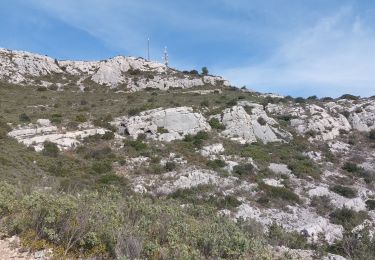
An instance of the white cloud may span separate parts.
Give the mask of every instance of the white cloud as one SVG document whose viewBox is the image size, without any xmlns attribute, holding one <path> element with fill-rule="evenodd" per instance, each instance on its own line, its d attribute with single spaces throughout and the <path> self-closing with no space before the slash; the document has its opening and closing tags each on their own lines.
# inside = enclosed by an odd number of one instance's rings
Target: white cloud
<svg viewBox="0 0 375 260">
<path fill-rule="evenodd" d="M 286 38 L 272 56 L 263 63 L 239 68 L 231 68 L 223 71 L 224 75 L 237 85 L 246 85 L 251 88 L 276 92 L 306 95 L 312 94 L 325 95 L 330 94 L 335 96 L 347 92 L 365 95 L 375 95 L 375 36 L 360 17 L 355 15 L 351 8 L 344 8 L 332 16 L 320 19 L 313 27 L 307 28 L 296 35 Z"/>
</svg>

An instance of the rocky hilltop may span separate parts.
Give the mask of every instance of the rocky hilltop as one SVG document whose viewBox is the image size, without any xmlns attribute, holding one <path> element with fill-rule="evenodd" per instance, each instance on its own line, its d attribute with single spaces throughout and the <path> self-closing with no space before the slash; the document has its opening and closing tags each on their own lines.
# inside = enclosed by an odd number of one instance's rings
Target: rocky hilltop
<svg viewBox="0 0 375 260">
<path fill-rule="evenodd" d="M 35 224 L 18 227 L 11 220 L 9 226 L 11 232 L 36 230 L 33 239 L 68 248 L 66 252 L 123 256 L 134 258 L 165 256 L 176 258 L 193 254 L 202 258 L 229 258 L 280 259 L 284 256 L 296 259 L 374 259 L 373 236 L 375 229 L 375 97 L 361 98 L 347 94 L 337 98 L 296 98 L 258 93 L 232 87 L 222 78 L 181 72 L 141 59 L 120 57 L 98 62 L 56 61 L 47 57 L 21 52 L 1 50 L 0 76 L 5 83 L 0 86 L 0 143 L 0 168 L 4 181 L 31 184 L 34 186 L 9 195 L 7 186 L 2 187 L 0 204 L 5 216 L 14 216 Z M 57 225 L 66 220 L 73 221 L 80 219 L 85 230 L 74 245 L 60 245 L 67 233 Z M 31 189 L 46 200 L 57 197 L 47 209 L 28 197 L 27 189 Z M 78 209 L 83 206 L 90 215 L 108 228 L 88 225 Z M 22 202 L 34 218 L 24 216 L 8 203 L 13 200 Z M 54 208 L 62 206 L 72 211 L 73 220 Z M 87 250 L 94 241 L 104 252 Z M 135 224 L 122 231 L 123 219 Z M 39 219 L 44 219 L 47 230 L 39 229 Z M 109 240 L 115 245 L 112 249 L 104 246 Z M 91 191 L 92 200 L 81 195 Z M 117 194 L 107 199 L 108 190 Z M 58 88 L 49 88 L 50 84 L 58 85 Z M 121 236 L 112 230 L 121 230 Z"/>
<path fill-rule="evenodd" d="M 65 86 L 70 86 L 75 85 L 83 89 L 93 84 L 108 86 L 112 88 L 123 88 L 134 91 L 150 88 L 164 89 L 175 88 L 189 88 L 203 86 L 206 84 L 214 85 L 219 84 L 228 85 L 228 82 L 219 77 L 209 76 L 200 77 L 194 73 L 177 71 L 162 64 L 146 60 L 141 58 L 118 56 L 107 60 L 99 61 L 60 61 L 49 57 L 22 51 L 13 51 L 0 48 L 0 79 L 11 83 L 25 85 L 32 85 L 48 87 L 54 85 L 61 89 Z"/>
</svg>

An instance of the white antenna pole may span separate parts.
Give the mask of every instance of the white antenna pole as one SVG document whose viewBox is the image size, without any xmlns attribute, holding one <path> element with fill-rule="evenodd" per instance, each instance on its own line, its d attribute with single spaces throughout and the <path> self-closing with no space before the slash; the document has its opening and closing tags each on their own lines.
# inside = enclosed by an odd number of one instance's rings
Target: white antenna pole
<svg viewBox="0 0 375 260">
<path fill-rule="evenodd" d="M 148 36 L 148 44 L 147 49 L 148 47 L 147 52 L 147 58 L 149 62 L 150 60 L 150 39 Z"/>
<path fill-rule="evenodd" d="M 163 59 L 166 66 L 167 68 L 169 63 L 169 58 L 167 50 L 167 47 L 165 47 L 164 54 L 164 58 Z"/>
</svg>

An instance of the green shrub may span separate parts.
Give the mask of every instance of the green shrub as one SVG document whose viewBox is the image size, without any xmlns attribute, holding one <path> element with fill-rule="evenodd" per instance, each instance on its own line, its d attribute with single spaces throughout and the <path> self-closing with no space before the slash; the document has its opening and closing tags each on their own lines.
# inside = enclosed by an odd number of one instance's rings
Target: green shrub
<svg viewBox="0 0 375 260">
<path fill-rule="evenodd" d="M 112 169 L 112 165 L 110 161 L 104 160 L 100 160 L 98 161 L 94 161 L 92 164 L 91 169 L 92 169 L 94 173 L 101 174 L 107 173 L 111 171 Z"/>
<path fill-rule="evenodd" d="M 237 175 L 245 177 L 246 176 L 254 174 L 254 166 L 250 163 L 246 163 L 248 164 L 243 164 L 237 165 L 233 167 L 233 173 Z"/>
<path fill-rule="evenodd" d="M 297 97 L 295 100 L 296 103 L 305 103 L 305 99 L 302 97 Z"/>
<path fill-rule="evenodd" d="M 208 75 L 209 71 L 208 71 L 207 67 L 202 67 L 202 75 Z"/>
<path fill-rule="evenodd" d="M 7 134 L 11 129 L 6 123 L 1 120 L 0 121 L 0 139 L 4 139 L 5 138 Z"/>
<path fill-rule="evenodd" d="M 369 139 L 371 140 L 375 140 L 375 129 L 372 129 L 369 134 Z"/>
<path fill-rule="evenodd" d="M 185 142 L 187 142 L 191 143 L 196 147 L 200 148 L 202 145 L 204 140 L 207 140 L 209 137 L 208 133 L 203 131 L 199 131 L 196 135 L 186 135 L 184 139 Z"/>
<path fill-rule="evenodd" d="M 111 158 L 114 157 L 114 153 L 113 155 L 112 150 L 109 146 L 105 145 L 97 145 L 99 146 L 89 147 L 79 147 L 76 152 L 83 153 L 85 159 L 94 159 L 98 160 Z"/>
<path fill-rule="evenodd" d="M 23 123 L 27 123 L 31 122 L 31 120 L 29 116 L 27 114 L 23 113 L 19 115 L 19 121 Z"/>
<path fill-rule="evenodd" d="M 288 163 L 288 168 L 298 177 L 302 177 L 309 176 L 314 178 L 315 179 L 319 179 L 320 177 L 320 171 L 318 167 L 308 158 L 304 156 L 299 156 L 301 157 L 296 157 L 292 162 Z"/>
<path fill-rule="evenodd" d="M 101 139 L 104 140 L 113 140 L 115 136 L 114 132 L 110 131 L 106 131 L 108 132 L 105 132 L 105 134 L 101 135 Z"/>
<path fill-rule="evenodd" d="M 302 233 L 294 232 L 286 232 L 281 226 L 276 223 L 272 223 L 268 228 L 267 236 L 267 240 L 271 246 L 285 246 L 292 249 L 303 249 L 308 248 L 308 243 L 306 237 L 301 234 Z"/>
<path fill-rule="evenodd" d="M 317 96 L 315 95 L 311 96 L 310 96 L 306 99 L 311 100 L 317 100 Z"/>
<path fill-rule="evenodd" d="M 244 110 L 245 110 L 247 114 L 251 115 L 252 113 L 252 111 L 253 107 L 246 105 L 245 107 L 244 105 Z"/>
<path fill-rule="evenodd" d="M 217 118 L 211 118 L 209 121 L 209 123 L 212 129 L 223 130 L 225 129 L 225 126 L 222 124 L 221 123 Z"/>
<path fill-rule="evenodd" d="M 47 141 L 45 141 L 44 144 L 44 148 L 42 152 L 43 155 L 53 157 L 57 157 L 59 153 L 59 149 L 57 145 L 54 143 Z"/>
<path fill-rule="evenodd" d="M 172 161 L 168 161 L 167 163 L 166 161 L 165 167 L 166 171 L 170 172 L 171 171 L 175 170 L 177 167 L 176 163 Z"/>
<path fill-rule="evenodd" d="M 40 92 L 44 91 L 47 91 L 47 88 L 45 87 L 41 87 L 43 86 L 39 87 L 38 86 L 37 91 L 42 91 Z"/>
<path fill-rule="evenodd" d="M 216 203 L 215 203 L 218 208 L 221 209 L 234 209 L 241 205 L 242 204 L 235 196 L 231 195 L 228 195 L 223 198 L 217 199 Z"/>
<path fill-rule="evenodd" d="M 354 100 L 358 100 L 360 97 L 349 94 L 345 94 L 340 97 L 338 98 L 341 99 Z"/>
<path fill-rule="evenodd" d="M 340 185 L 336 185 L 330 188 L 330 189 L 334 192 L 344 197 L 349 198 L 355 198 L 357 194 L 357 192 L 353 189 L 352 188 Z"/>
<path fill-rule="evenodd" d="M 76 116 L 75 121 L 82 123 L 86 122 L 87 120 L 87 119 L 86 115 L 82 114 L 80 114 Z"/>
<path fill-rule="evenodd" d="M 333 207 L 333 206 L 329 197 L 327 196 L 315 196 L 311 198 L 310 206 L 314 207 L 316 211 L 319 215 L 325 216 L 330 212 L 332 211 Z"/>
<path fill-rule="evenodd" d="M 58 124 L 62 122 L 62 115 L 60 114 L 52 114 L 50 118 L 50 121 L 53 123 Z"/>
<path fill-rule="evenodd" d="M 169 131 L 163 127 L 159 127 L 158 126 L 157 131 L 159 134 L 169 133 Z"/>
<path fill-rule="evenodd" d="M 343 165 L 342 169 L 347 171 L 351 173 L 354 173 L 359 171 L 360 169 L 357 165 L 357 164 L 349 162 L 347 162 Z"/>
<path fill-rule="evenodd" d="M 141 151 L 147 149 L 147 145 L 143 142 L 142 141 L 137 139 L 138 140 L 133 140 L 127 139 L 125 140 L 124 141 L 124 146 L 126 147 L 130 147 L 136 150 L 137 151 Z"/>
<path fill-rule="evenodd" d="M 259 188 L 266 193 L 266 196 L 270 198 L 275 200 L 279 199 L 290 202 L 296 203 L 300 203 L 300 199 L 299 196 L 292 191 L 284 187 L 276 187 L 268 185 L 262 182 L 262 183 L 259 184 Z"/>
<path fill-rule="evenodd" d="M 232 107 L 237 105 L 237 100 L 235 99 L 233 99 L 231 100 L 226 103 L 227 107 Z"/>
<path fill-rule="evenodd" d="M 263 117 L 259 117 L 257 120 L 258 123 L 263 126 L 267 124 L 267 122 Z"/>
<path fill-rule="evenodd" d="M 118 184 L 119 183 L 123 184 L 125 183 L 124 178 L 121 177 L 115 174 L 106 174 L 99 177 L 98 183 L 106 185 L 114 184 Z"/>
<path fill-rule="evenodd" d="M 375 210 L 375 200 L 369 199 L 370 200 L 366 200 L 366 203 L 365 201 L 368 210 Z"/>
<path fill-rule="evenodd" d="M 199 104 L 203 107 L 209 107 L 210 105 L 209 101 L 208 100 L 204 100 Z"/>
<path fill-rule="evenodd" d="M 214 160 L 211 160 L 207 162 L 207 166 L 215 170 L 225 167 L 226 165 L 225 161 L 218 159 Z"/>
<path fill-rule="evenodd" d="M 367 213 L 363 212 L 364 211 L 357 212 L 351 209 L 346 208 L 344 207 L 345 208 L 335 210 L 335 211 L 330 214 L 330 218 L 331 222 L 335 224 L 342 225 L 345 229 L 350 230 L 362 223 L 368 217 Z"/>
</svg>

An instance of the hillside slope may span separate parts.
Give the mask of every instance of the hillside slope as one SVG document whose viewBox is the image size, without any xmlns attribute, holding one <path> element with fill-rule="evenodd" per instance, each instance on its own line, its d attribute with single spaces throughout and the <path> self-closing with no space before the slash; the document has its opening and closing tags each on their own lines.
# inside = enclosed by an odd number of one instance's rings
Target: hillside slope
<svg viewBox="0 0 375 260">
<path fill-rule="evenodd" d="M 347 95 L 338 98 L 306 99 L 267 95 L 230 87 L 218 77 L 215 82 L 175 88 L 174 78 L 182 75 L 191 82 L 208 80 L 204 75 L 189 75 L 141 60 L 121 57 L 105 62 L 57 62 L 47 57 L 33 56 L 31 64 L 29 60 L 12 72 L 13 65 L 1 65 L 0 104 L 0 214 L 3 232 L 19 235 L 26 246 L 37 252 L 50 247 L 56 256 L 100 256 L 104 258 L 121 258 L 189 259 L 216 258 L 289 259 L 371 259 L 375 257 L 372 237 L 375 230 L 375 97 L 363 98 Z M 128 85 L 125 92 L 118 82 L 145 76 L 154 73 L 170 87 L 164 88 L 155 83 L 139 89 Z M 93 82 L 99 78 L 100 71 L 106 71 L 104 78 L 113 78 L 114 60 L 121 60 L 121 81 L 108 80 L 109 88 Z M 37 80 L 64 80 L 73 79 L 69 86 L 59 81 L 60 88 L 43 88 L 34 84 Z M 87 89 L 78 88 L 83 77 L 92 81 Z M 15 83 L 18 74 L 25 78 L 20 83 Z M 139 75 L 125 73 L 139 68 Z"/>
</svg>

